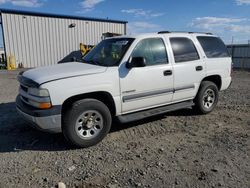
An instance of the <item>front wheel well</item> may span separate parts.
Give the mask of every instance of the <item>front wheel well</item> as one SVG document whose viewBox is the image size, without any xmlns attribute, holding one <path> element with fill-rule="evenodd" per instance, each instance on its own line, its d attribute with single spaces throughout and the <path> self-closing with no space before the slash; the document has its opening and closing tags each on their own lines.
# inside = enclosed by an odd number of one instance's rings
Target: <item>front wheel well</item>
<svg viewBox="0 0 250 188">
<path fill-rule="evenodd" d="M 62 106 L 62 114 L 64 114 L 67 110 L 71 108 L 72 104 L 77 101 L 80 100 L 88 98 L 95 99 L 100 101 L 104 103 L 109 109 L 112 116 L 114 116 L 116 114 L 116 110 L 115 103 L 111 94 L 107 92 L 103 91 L 99 91 L 101 92 L 94 92 L 82 94 L 76 95 L 69 98 L 65 100 Z"/>
<path fill-rule="evenodd" d="M 213 76 L 208 76 L 204 78 L 201 82 L 206 81 L 210 81 L 213 82 L 217 87 L 219 91 L 221 89 L 222 81 L 221 76 L 217 75 L 211 75 Z"/>
</svg>

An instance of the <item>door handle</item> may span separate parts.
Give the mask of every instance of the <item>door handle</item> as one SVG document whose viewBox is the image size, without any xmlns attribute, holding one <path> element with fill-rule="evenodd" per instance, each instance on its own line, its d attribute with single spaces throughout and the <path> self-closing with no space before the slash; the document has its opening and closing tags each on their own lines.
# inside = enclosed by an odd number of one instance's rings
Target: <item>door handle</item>
<svg viewBox="0 0 250 188">
<path fill-rule="evenodd" d="M 165 70 L 163 73 L 164 76 L 168 76 L 172 75 L 172 70 Z"/>
<path fill-rule="evenodd" d="M 204 69 L 203 68 L 202 66 L 196 66 L 196 71 L 200 71 Z"/>
</svg>

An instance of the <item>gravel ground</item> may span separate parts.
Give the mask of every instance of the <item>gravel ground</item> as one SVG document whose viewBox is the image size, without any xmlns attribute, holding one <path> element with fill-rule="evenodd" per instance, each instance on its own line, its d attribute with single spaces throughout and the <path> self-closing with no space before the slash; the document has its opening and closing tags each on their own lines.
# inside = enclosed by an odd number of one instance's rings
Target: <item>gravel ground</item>
<svg viewBox="0 0 250 188">
<path fill-rule="evenodd" d="M 0 71 L 0 183 L 0 187 L 56 187 L 57 183 L 61 181 L 69 187 L 107 187 L 111 188 L 122 187 L 231 187 L 250 188 L 250 182 L 250 76 L 250 72 L 238 71 L 233 72 L 233 83 L 230 89 L 220 93 L 220 101 L 216 109 L 208 115 L 198 116 L 188 109 L 167 114 L 128 124 L 120 124 L 114 123 L 111 133 L 99 144 L 87 149 L 74 149 L 66 142 L 61 134 L 50 134 L 41 132 L 29 127 L 17 114 L 14 101 L 17 94 L 18 85 L 16 78 L 18 71 L 10 72 Z"/>
</svg>

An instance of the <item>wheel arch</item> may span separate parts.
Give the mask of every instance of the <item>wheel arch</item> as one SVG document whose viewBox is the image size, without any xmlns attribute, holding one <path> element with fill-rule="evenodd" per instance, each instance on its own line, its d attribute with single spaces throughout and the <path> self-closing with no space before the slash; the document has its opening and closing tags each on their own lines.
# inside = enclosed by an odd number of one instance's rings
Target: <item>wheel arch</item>
<svg viewBox="0 0 250 188">
<path fill-rule="evenodd" d="M 62 114 L 63 114 L 71 107 L 73 103 L 79 100 L 85 99 L 88 98 L 94 99 L 98 100 L 102 102 L 108 107 L 110 111 L 112 116 L 114 116 L 116 113 L 116 108 L 114 100 L 112 96 L 109 92 L 103 91 L 99 91 L 97 92 L 93 92 L 81 94 L 73 96 L 72 96 L 68 98 L 63 102 L 62 109 Z"/>
<path fill-rule="evenodd" d="M 204 81 L 210 81 L 214 83 L 217 87 L 219 91 L 220 91 L 222 84 L 222 79 L 220 75 L 211 75 L 206 77 L 200 82 L 202 83 Z"/>
</svg>

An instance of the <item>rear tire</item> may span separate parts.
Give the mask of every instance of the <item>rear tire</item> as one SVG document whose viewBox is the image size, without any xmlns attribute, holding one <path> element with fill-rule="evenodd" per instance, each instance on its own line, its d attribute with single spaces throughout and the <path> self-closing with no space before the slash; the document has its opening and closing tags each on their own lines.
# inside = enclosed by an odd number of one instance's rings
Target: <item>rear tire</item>
<svg viewBox="0 0 250 188">
<path fill-rule="evenodd" d="M 194 108 L 199 114 L 206 114 L 210 113 L 214 109 L 217 104 L 219 96 L 218 88 L 217 87 L 213 82 L 209 81 L 203 81 L 200 86 L 198 93 L 195 99 L 194 100 L 195 105 Z"/>
<path fill-rule="evenodd" d="M 83 148 L 92 146 L 98 143 L 107 135 L 110 130 L 112 121 L 111 114 L 107 106 L 102 102 L 95 99 L 84 99 L 75 102 L 69 110 L 64 114 L 62 127 L 62 131 L 66 139 L 70 141 L 73 144 L 79 147 Z"/>
</svg>

